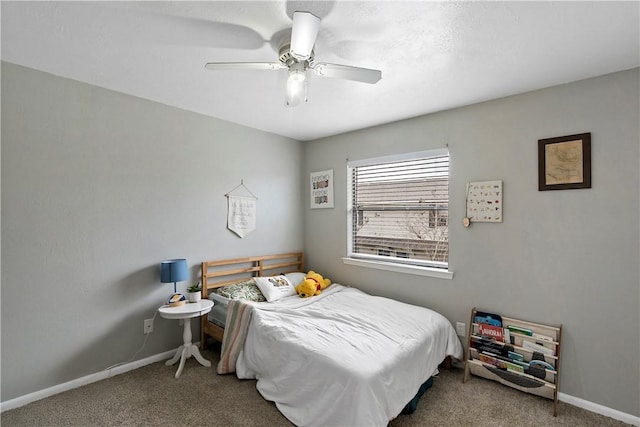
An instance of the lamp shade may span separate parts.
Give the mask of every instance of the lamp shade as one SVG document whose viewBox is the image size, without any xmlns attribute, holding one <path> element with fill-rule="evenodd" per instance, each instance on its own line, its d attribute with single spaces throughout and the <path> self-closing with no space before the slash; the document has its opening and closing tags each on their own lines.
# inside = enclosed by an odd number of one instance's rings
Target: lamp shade
<svg viewBox="0 0 640 427">
<path fill-rule="evenodd" d="M 186 259 L 172 259 L 172 260 L 161 261 L 161 283 L 173 283 L 183 281 L 188 279 L 188 270 L 187 263 Z"/>
</svg>

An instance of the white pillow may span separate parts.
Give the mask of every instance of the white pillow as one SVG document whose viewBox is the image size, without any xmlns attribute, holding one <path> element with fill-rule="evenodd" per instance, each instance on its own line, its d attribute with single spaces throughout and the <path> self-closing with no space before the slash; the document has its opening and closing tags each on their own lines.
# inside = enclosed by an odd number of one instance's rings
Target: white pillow
<svg viewBox="0 0 640 427">
<path fill-rule="evenodd" d="M 256 284 L 269 303 L 285 297 L 296 295 L 295 288 L 286 276 L 282 275 L 277 276 L 265 277 L 256 277 L 255 280 Z"/>
<path fill-rule="evenodd" d="M 294 287 L 294 288 L 298 285 L 305 279 L 306 275 L 306 273 L 298 272 L 292 272 L 290 273 L 286 273 L 285 275 L 289 280 Z"/>
</svg>

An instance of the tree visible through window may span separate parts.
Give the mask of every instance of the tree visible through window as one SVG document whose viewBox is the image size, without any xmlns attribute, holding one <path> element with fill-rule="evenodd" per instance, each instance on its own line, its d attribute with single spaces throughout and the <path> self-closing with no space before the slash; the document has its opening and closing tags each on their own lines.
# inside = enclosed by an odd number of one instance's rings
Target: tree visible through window
<svg viewBox="0 0 640 427">
<path fill-rule="evenodd" d="M 448 264 L 448 209 L 449 155 L 447 150 L 434 150 L 429 152 L 414 153 L 398 157 L 382 158 L 352 162 L 348 164 L 350 184 L 350 208 L 349 217 L 350 231 L 348 252 L 350 257 L 369 258 L 402 263 L 446 268 Z"/>
</svg>

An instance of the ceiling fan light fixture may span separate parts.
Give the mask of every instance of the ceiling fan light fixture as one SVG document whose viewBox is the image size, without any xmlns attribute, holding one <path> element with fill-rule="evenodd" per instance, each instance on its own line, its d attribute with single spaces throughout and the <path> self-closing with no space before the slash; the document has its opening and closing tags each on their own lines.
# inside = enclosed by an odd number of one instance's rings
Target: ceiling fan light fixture
<svg viewBox="0 0 640 427">
<path fill-rule="evenodd" d="M 300 64 L 293 64 L 290 68 L 286 86 L 286 106 L 293 107 L 307 101 L 306 69 Z"/>
<path fill-rule="evenodd" d="M 286 84 L 286 105 L 292 107 L 307 101 L 307 74 L 308 70 L 319 76 L 356 81 L 371 84 L 377 83 L 382 78 L 381 71 L 372 69 L 336 64 L 316 62 L 314 47 L 318 34 L 320 19 L 309 12 L 297 11 L 293 13 L 290 39 L 282 39 L 278 52 L 278 62 L 210 62 L 205 64 L 205 68 L 212 71 L 222 71 L 234 69 L 249 70 L 275 70 L 288 69 L 289 74 Z"/>
</svg>

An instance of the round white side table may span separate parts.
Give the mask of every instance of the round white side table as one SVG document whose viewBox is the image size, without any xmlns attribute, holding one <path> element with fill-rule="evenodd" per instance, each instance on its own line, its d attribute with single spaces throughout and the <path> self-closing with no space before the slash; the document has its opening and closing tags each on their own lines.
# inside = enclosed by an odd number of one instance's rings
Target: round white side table
<svg viewBox="0 0 640 427">
<path fill-rule="evenodd" d="M 191 318 L 197 318 L 210 312 L 213 306 L 213 301 L 205 299 L 195 303 L 188 303 L 177 307 L 163 306 L 159 308 L 159 313 L 163 318 L 172 319 L 180 319 L 184 321 L 183 338 L 183 343 L 177 350 L 174 356 L 164 364 L 168 366 L 175 364 L 180 358 L 180 363 L 174 378 L 177 378 L 181 375 L 186 361 L 189 357 L 193 356 L 202 365 L 206 367 L 211 367 L 211 362 L 203 358 L 199 351 L 198 347 L 192 343 Z"/>
</svg>

